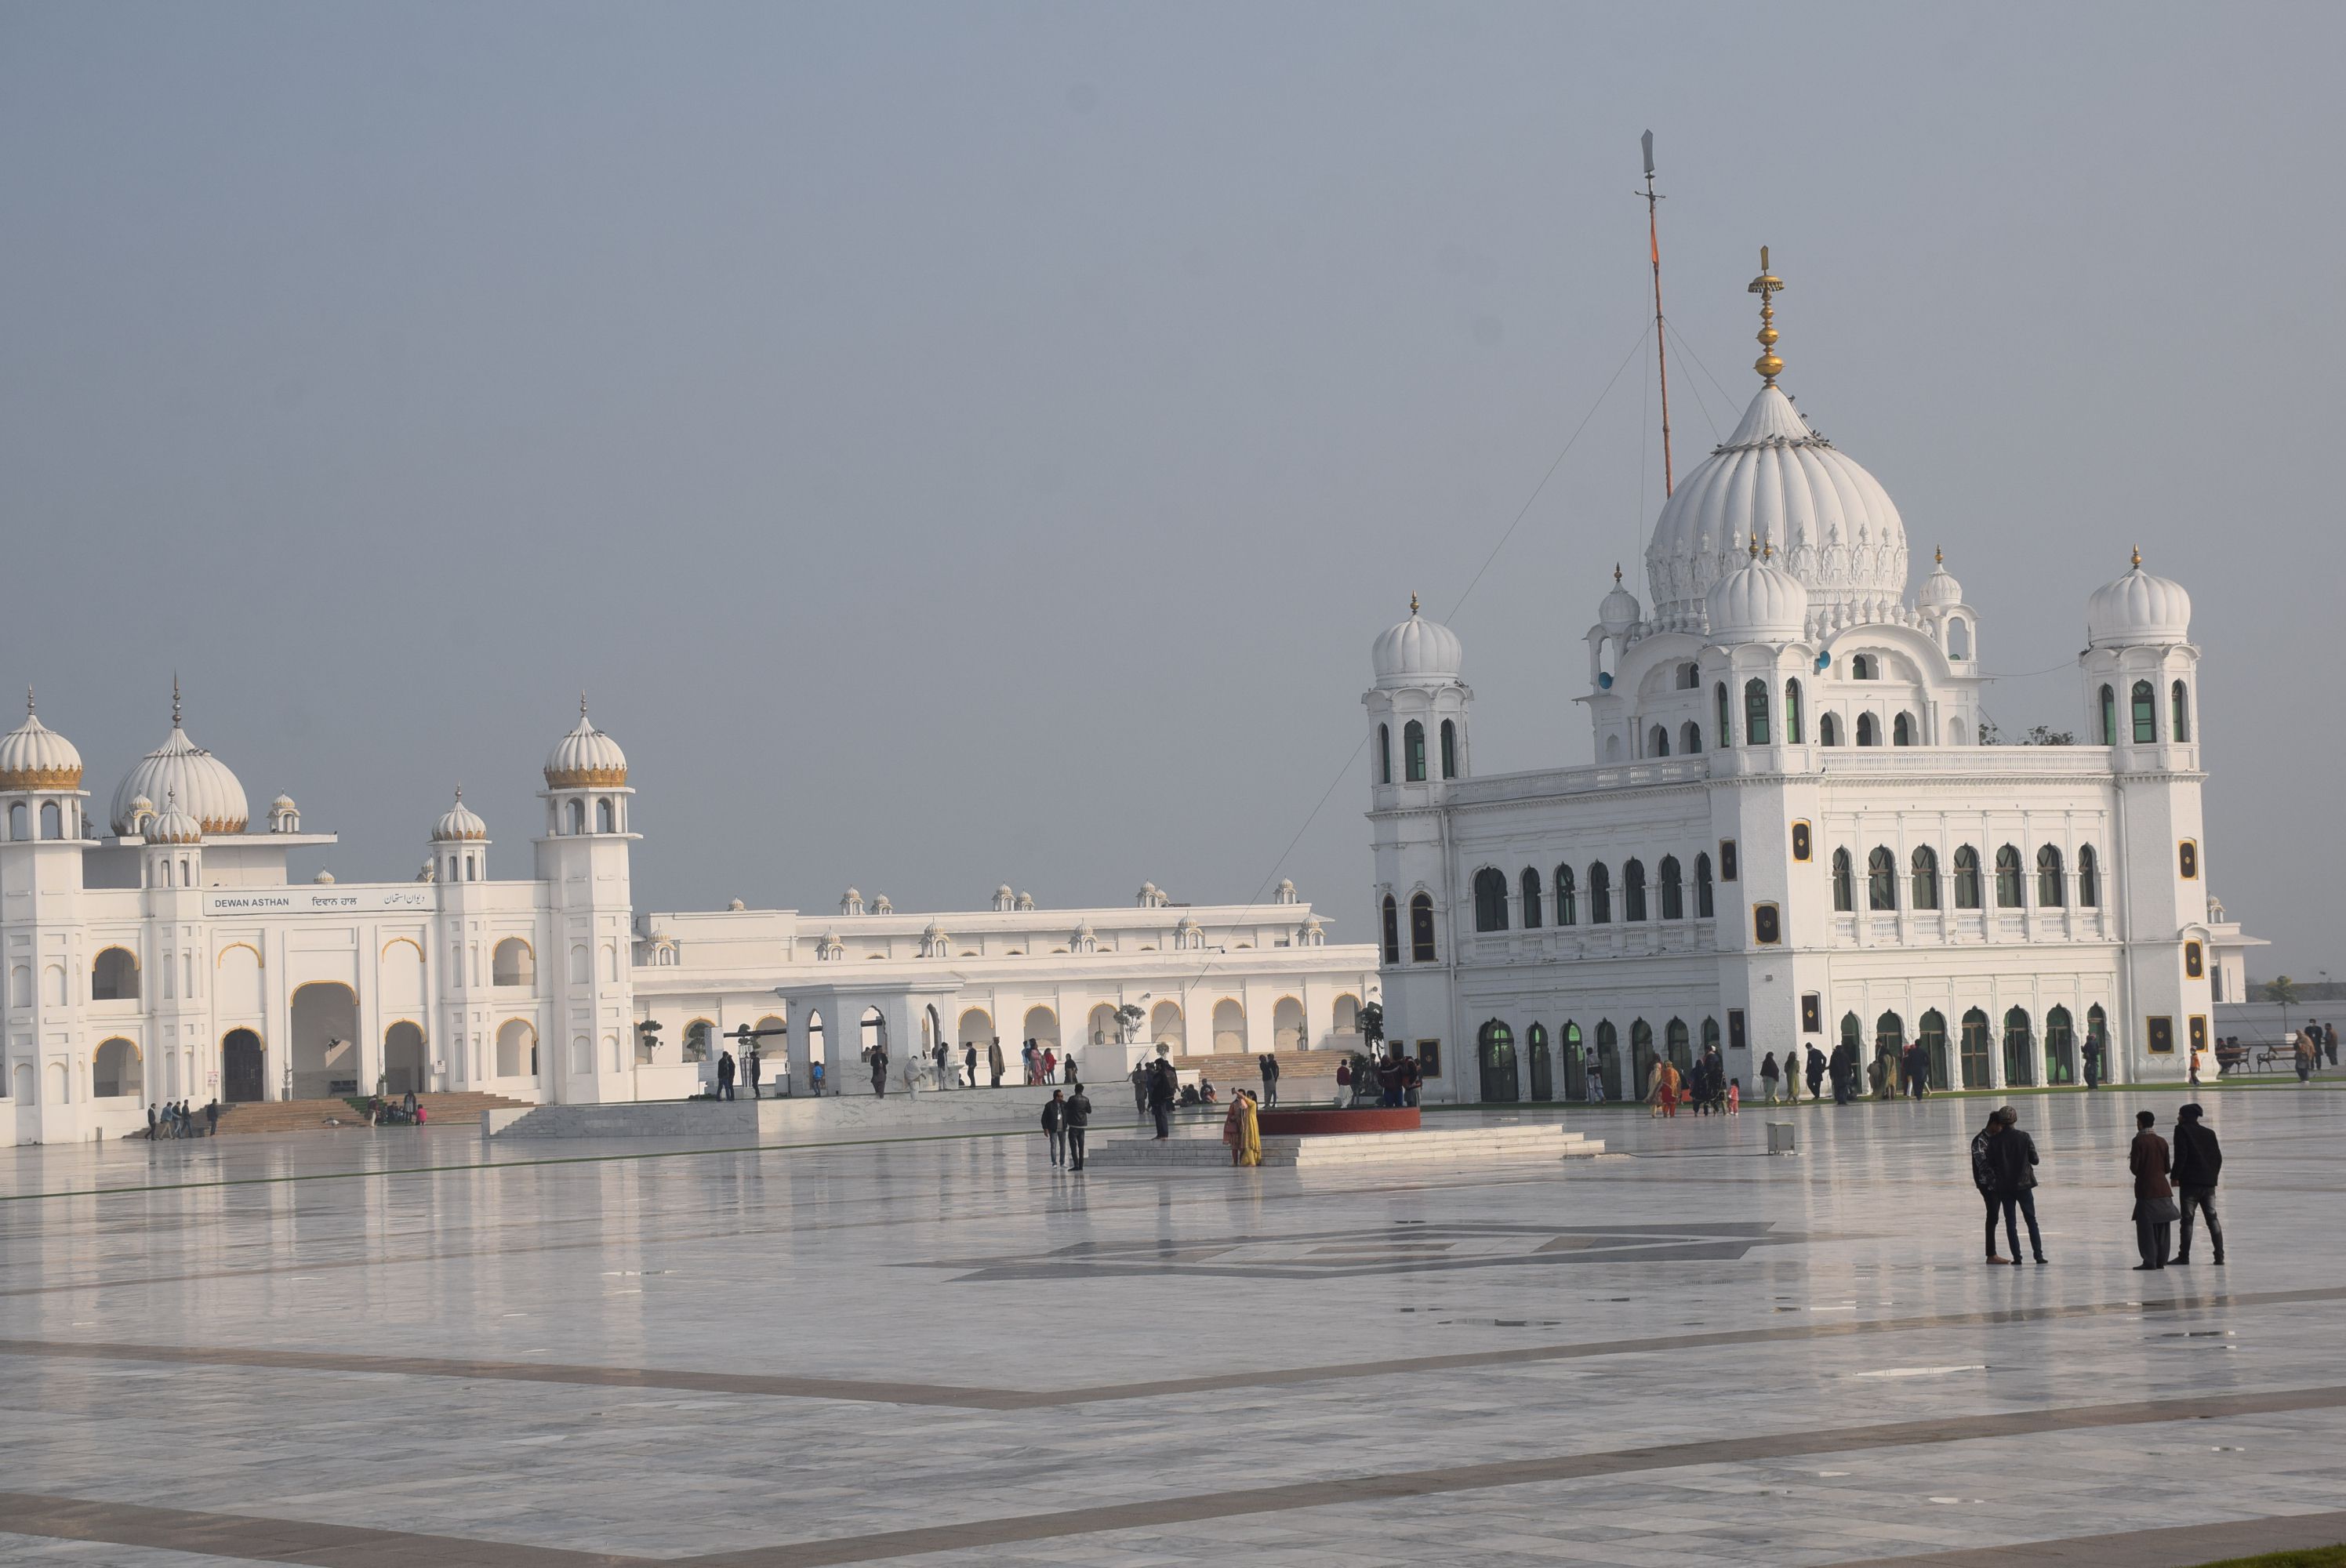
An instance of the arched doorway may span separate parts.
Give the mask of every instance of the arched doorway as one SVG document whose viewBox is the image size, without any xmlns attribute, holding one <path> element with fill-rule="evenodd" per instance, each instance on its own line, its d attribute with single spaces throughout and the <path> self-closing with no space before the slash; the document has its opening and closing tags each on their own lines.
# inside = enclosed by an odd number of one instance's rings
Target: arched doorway
<svg viewBox="0 0 2346 1568">
<path fill-rule="evenodd" d="M 292 1098 L 308 1100 L 361 1094 L 356 996 L 351 986 L 338 982 L 318 982 L 301 986 L 293 993 L 291 1005 Z"/>
<path fill-rule="evenodd" d="M 1949 1088 L 1946 1024 L 1943 1013 L 1932 1009 L 1923 1015 L 1918 1027 L 1917 1040 L 1923 1048 L 1928 1065 L 1928 1086 L 1935 1091 Z"/>
<path fill-rule="evenodd" d="M 1682 1076 L 1690 1073 L 1693 1065 L 1688 1027 L 1681 1018 L 1671 1018 L 1666 1026 L 1666 1046 L 1669 1059 L 1678 1069 Z"/>
<path fill-rule="evenodd" d="M 1084 1042 L 1106 1046 L 1117 1042 L 1121 1027 L 1121 1021 L 1116 1005 L 1101 1002 L 1090 1009 Z"/>
<path fill-rule="evenodd" d="M 1596 1029 L 1596 1044 L 1601 1084 L 1607 1100 L 1617 1102 L 1623 1098 L 1624 1082 L 1617 1027 L 1608 1020 L 1600 1022 Z"/>
<path fill-rule="evenodd" d="M 1478 1055 L 1481 1072 L 1480 1098 L 1486 1103 L 1515 1102 L 1519 1097 L 1514 1036 L 1508 1025 L 1494 1018 L 1482 1026 L 1478 1038 Z"/>
<path fill-rule="evenodd" d="M 1581 1031 L 1576 1023 L 1567 1021 L 1562 1028 L 1562 1060 L 1560 1065 L 1564 1074 L 1564 1098 L 1569 1101 L 1584 1101 L 1586 1095 L 1586 1061 Z"/>
<path fill-rule="evenodd" d="M 135 1099 L 143 1097 L 143 1064 L 137 1045 L 128 1038 L 115 1037 L 101 1043 L 94 1057 L 92 1093 L 95 1098 L 127 1097 Z"/>
<path fill-rule="evenodd" d="M 93 962 L 91 972 L 91 997 L 94 1002 L 138 1000 L 140 995 L 139 971 L 136 957 L 128 950 L 118 946 L 109 946 L 99 952 Z"/>
<path fill-rule="evenodd" d="M 1544 1024 L 1535 1023 L 1527 1027 L 1526 1037 L 1529 1057 L 1531 1100 L 1537 1102 L 1554 1101 L 1554 1073 L 1548 1033 Z"/>
<path fill-rule="evenodd" d="M 961 1050 L 975 1047 L 982 1063 L 997 1032 L 989 1013 L 983 1009 L 972 1007 L 964 1010 L 960 1016 L 957 1025 L 957 1036 Z"/>
<path fill-rule="evenodd" d="M 867 1006 L 860 1020 L 859 1041 L 859 1060 L 868 1065 L 875 1054 L 883 1054 L 892 1058 L 895 1054 L 890 1039 L 885 1016 L 877 1006 Z"/>
<path fill-rule="evenodd" d="M 1962 1021 L 1959 1051 L 1964 1089 L 1984 1089 L 1993 1087 L 1990 1022 L 1983 1010 L 1974 1007 L 1965 1013 Z"/>
<path fill-rule="evenodd" d="M 2076 1051 L 2072 1015 L 2066 1007 L 2055 1006 L 2047 1013 L 2044 1039 L 2045 1082 L 2048 1084 L 2072 1084 L 2078 1081 Z"/>
<path fill-rule="evenodd" d="M 2098 1003 L 2089 1006 L 2087 1016 L 2087 1043 L 2096 1062 L 2097 1082 L 2110 1083 L 2112 1063 L 2110 1057 L 2106 1010 Z"/>
<path fill-rule="evenodd" d="M 2035 1043 L 2029 1016 L 2025 1010 L 2016 1006 L 2008 1010 L 2004 1017 L 2004 1062 L 2006 1086 L 2030 1086 L 2035 1083 Z"/>
<path fill-rule="evenodd" d="M 1149 1038 L 1152 1044 L 1168 1046 L 1174 1054 L 1186 1054 L 1186 1032 L 1182 1010 L 1177 1003 L 1168 1000 L 1158 1002 L 1150 1012 Z"/>
<path fill-rule="evenodd" d="M 538 1072 L 538 1040 L 535 1026 L 524 1019 L 507 1019 L 498 1029 L 495 1038 L 496 1074 L 503 1078 L 536 1077 Z M 699 1021 L 687 1031 L 687 1061 L 706 1061 L 709 1059 L 709 1026 L 706 1021 Z M 691 1055 L 695 1038 L 694 1030 L 698 1030 L 700 1056 Z"/>
<path fill-rule="evenodd" d="M 1886 1010 L 1877 1018 L 1874 1044 L 1876 1059 L 1882 1064 L 1885 1084 L 1893 1093 L 1902 1088 L 1902 1064 L 1906 1043 L 1902 1015 Z"/>
<path fill-rule="evenodd" d="M 1049 1007 L 1037 1005 L 1030 1008 L 1025 1014 L 1022 1027 L 1022 1041 L 1030 1039 L 1035 1042 L 1038 1051 L 1046 1048 L 1056 1050 L 1060 1047 L 1059 1025 L 1055 1011 Z M 1007 1052 L 1015 1066 L 1016 1052 Z"/>
<path fill-rule="evenodd" d="M 1633 1021 L 1630 1033 L 1633 1081 L 1636 1096 L 1642 1101 L 1650 1091 L 1656 1060 L 1652 1027 L 1647 1022 L 1641 1018 Z"/>
<path fill-rule="evenodd" d="M 424 1035 L 421 1027 L 410 1020 L 393 1023 L 385 1032 L 383 1045 L 385 1091 L 394 1098 L 411 1092 L 423 1094 L 428 1085 Z"/>
<path fill-rule="evenodd" d="M 1274 1005 L 1273 1023 L 1273 1050 L 1305 1050 L 1310 1047 L 1304 1012 L 1301 1003 L 1294 997 L 1280 997 Z"/>
<path fill-rule="evenodd" d="M 1213 1049 L 1216 1054 L 1243 1054 L 1246 1048 L 1244 1007 L 1235 999 L 1223 999 L 1216 1003 L 1212 1016 Z"/>
<path fill-rule="evenodd" d="M 229 1031 L 222 1040 L 222 1080 L 224 1100 L 229 1103 L 251 1103 L 266 1099 L 265 1056 L 260 1038 L 250 1029 L 240 1028 Z"/>
</svg>

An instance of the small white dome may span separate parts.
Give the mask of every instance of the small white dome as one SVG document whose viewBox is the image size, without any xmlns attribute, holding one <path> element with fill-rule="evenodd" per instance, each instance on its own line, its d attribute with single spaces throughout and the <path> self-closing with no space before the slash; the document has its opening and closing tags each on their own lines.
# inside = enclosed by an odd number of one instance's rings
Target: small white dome
<svg viewBox="0 0 2346 1568">
<path fill-rule="evenodd" d="M 924 929 L 923 934 L 924 939 L 933 942 L 946 939 L 946 933 L 939 923 L 933 921 Z"/>
<path fill-rule="evenodd" d="M 617 742 L 596 728 L 587 715 L 586 701 L 582 695 L 579 723 L 556 744 L 544 769 L 544 779 L 549 789 L 614 788 L 626 786 L 628 763 Z"/>
<path fill-rule="evenodd" d="M 271 801 L 271 813 L 290 811 L 296 809 L 296 802 L 288 795 L 281 793 Z"/>
<path fill-rule="evenodd" d="M 1606 633 L 1618 636 L 1636 626 L 1641 614 L 1641 607 L 1636 596 L 1623 585 L 1621 570 L 1617 564 L 1614 575 L 1614 585 L 1600 604 L 1599 622 Z"/>
<path fill-rule="evenodd" d="M 456 790 L 453 806 L 438 819 L 430 836 L 433 842 L 450 842 L 484 840 L 488 838 L 484 820 L 463 803 L 461 787 Z"/>
<path fill-rule="evenodd" d="M 1809 606 L 1808 591 L 1790 572 L 1774 563 L 1772 556 L 1753 551 L 1745 563 L 1709 586 L 1706 600 L 1710 638 L 1719 642 L 1790 642 L 1804 636 Z"/>
<path fill-rule="evenodd" d="M 322 870 L 313 876 L 313 883 L 323 885 L 332 885 L 336 880 L 331 871 Z"/>
<path fill-rule="evenodd" d="M 1934 550 L 1934 568 L 1918 592 L 1918 606 L 1924 609 L 1942 609 L 1953 607 L 1963 603 L 1963 592 L 1960 583 L 1943 566 L 1943 552 Z"/>
<path fill-rule="evenodd" d="M 1014 895 L 1014 891 L 1009 883 L 997 885 L 994 894 L 996 899 L 1011 899 Z"/>
<path fill-rule="evenodd" d="M 1459 638 L 1444 626 L 1423 616 L 1413 595 L 1411 616 L 1381 634 L 1372 645 L 1372 655 L 1377 687 L 1386 687 L 1459 680 L 1463 668 L 1463 650 Z"/>
<path fill-rule="evenodd" d="M 78 789 L 83 773 L 83 762 L 76 748 L 65 738 L 46 727 L 35 713 L 32 693 L 28 688 L 26 721 L 0 739 L 0 790 Z"/>
<path fill-rule="evenodd" d="M 185 845 L 200 843 L 205 827 L 196 817 L 178 808 L 176 800 L 168 801 L 162 811 L 148 818 L 145 823 L 143 834 L 146 843 L 160 845 Z"/>
<path fill-rule="evenodd" d="M 170 801 L 199 821 L 206 834 L 241 834 L 249 824 L 249 807 L 240 781 L 223 763 L 190 740 L 181 726 L 178 691 L 175 684 L 172 731 L 164 744 L 141 760 L 121 782 L 113 798 L 111 822 L 117 833 L 128 836 L 134 830 L 129 803 L 138 796 Z"/>
<path fill-rule="evenodd" d="M 729 911 L 739 912 L 745 911 L 747 907 L 745 901 L 736 896 L 729 901 L 728 908 Z"/>
<path fill-rule="evenodd" d="M 2098 647 L 2144 643 L 2170 643 L 2188 640 L 2190 597 L 2178 583 L 2144 571 L 2137 550 L 2130 572 L 2094 592 L 2087 605 L 2088 646 Z"/>
</svg>

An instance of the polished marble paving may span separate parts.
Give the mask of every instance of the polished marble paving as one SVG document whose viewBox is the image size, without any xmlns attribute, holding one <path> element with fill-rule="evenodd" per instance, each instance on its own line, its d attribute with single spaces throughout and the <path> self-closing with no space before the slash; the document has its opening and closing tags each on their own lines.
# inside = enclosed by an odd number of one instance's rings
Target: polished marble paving
<svg viewBox="0 0 2346 1568">
<path fill-rule="evenodd" d="M 1800 1156 L 1767 1157 L 1762 1107 L 1734 1120 L 1565 1112 L 1609 1154 L 1547 1167 L 1054 1171 L 1025 1131 L 756 1149 L 627 1140 L 522 1150 L 448 1128 L 0 1151 L 0 1563 L 464 1564 L 1183 1563 L 1235 1557 L 1262 1564 L 1839 1563 L 2051 1542 L 2148 1563 L 2140 1532 L 2231 1524 L 2250 1546 L 2296 1516 L 2318 1532 L 2346 1494 L 2346 1262 L 2337 1146 L 2346 1093 L 2322 1088 L 2202 1091 L 2225 1145 L 2229 1265 L 2135 1274 L 2124 1151 L 2136 1108 L 2172 1113 L 2176 1093 L 2021 1099 L 2043 1154 L 2049 1268 L 1985 1268 L 1964 1147 L 1983 1101 L 1800 1108 Z"/>
</svg>

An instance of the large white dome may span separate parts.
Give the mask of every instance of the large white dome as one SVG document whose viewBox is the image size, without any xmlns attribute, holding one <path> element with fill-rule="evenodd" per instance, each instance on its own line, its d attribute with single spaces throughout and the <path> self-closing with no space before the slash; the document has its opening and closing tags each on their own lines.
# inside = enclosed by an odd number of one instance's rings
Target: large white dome
<svg viewBox="0 0 2346 1568">
<path fill-rule="evenodd" d="M 1401 686 L 1458 680 L 1463 671 L 1463 649 L 1459 638 L 1444 626 L 1423 616 L 1413 596 L 1411 616 L 1381 633 L 1372 645 L 1372 664 L 1378 687 Z"/>
<path fill-rule="evenodd" d="M 596 728 L 587 715 L 586 701 L 582 696 L 579 723 L 555 745 L 543 772 L 548 789 L 617 788 L 627 784 L 627 761 L 617 742 Z"/>
<path fill-rule="evenodd" d="M 36 717 L 28 690 L 26 720 L 0 739 L 0 790 L 78 789 L 83 773 L 83 762 L 76 748 L 64 737 L 46 728 Z"/>
<path fill-rule="evenodd" d="M 2095 591 L 2089 599 L 2086 616 L 2089 647 L 2188 641 L 2191 603 L 2187 591 L 2177 582 L 2144 571 L 2138 551 L 2127 574 Z"/>
<path fill-rule="evenodd" d="M 132 803 L 142 796 L 150 802 L 162 801 L 194 818 L 206 834 L 241 834 L 249 824 L 249 807 L 240 780 L 223 763 L 190 740 L 181 726 L 176 690 L 171 734 L 161 747 L 147 755 L 123 779 L 113 796 L 110 820 L 117 834 L 128 836 L 138 831 Z"/>
<path fill-rule="evenodd" d="M 1710 586 L 1745 564 L 1754 536 L 1807 589 L 1810 614 L 1823 626 L 1895 620 L 1902 603 L 1908 567 L 1907 542 L 1902 519 L 1885 490 L 1869 473 L 1810 428 L 1783 392 L 1772 384 L 1762 387 L 1733 434 L 1677 487 L 1656 524 L 1647 555 L 1652 624 L 1658 629 L 1701 631 Z"/>
</svg>

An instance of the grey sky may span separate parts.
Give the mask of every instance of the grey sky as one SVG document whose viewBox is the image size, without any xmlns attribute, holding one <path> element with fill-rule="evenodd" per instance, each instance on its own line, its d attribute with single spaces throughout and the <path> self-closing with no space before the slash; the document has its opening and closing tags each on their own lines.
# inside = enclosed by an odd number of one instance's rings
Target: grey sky
<svg viewBox="0 0 2346 1568">
<path fill-rule="evenodd" d="M 1788 390 L 1893 494 L 1922 563 L 1936 542 L 1983 612 L 1984 667 L 2010 674 L 1988 699 L 2002 728 L 2078 727 L 2083 602 L 2135 545 L 2195 596 L 2213 887 L 2296 974 L 2346 968 L 2339 942 L 2338 401 L 2341 15 L 2338 8 L 855 5 L 831 6 L 25 6 L 0 10 L 0 507 L 8 543 L 0 679 L 37 684 L 45 717 L 81 745 L 99 799 L 166 730 L 172 669 L 187 684 L 190 732 L 238 769 L 257 808 L 281 788 L 344 839 L 337 875 L 404 878 L 458 779 L 518 873 L 537 819 L 536 770 L 586 688 L 636 769 L 639 908 L 750 901 L 826 909 L 850 881 L 905 908 L 968 906 L 1007 879 L 1049 903 L 1125 900 L 1146 877 L 1194 901 L 1252 895 L 1354 749 L 1370 641 L 1417 593 L 1446 616 L 1637 337 L 1648 310 L 1637 135 L 1658 135 L 1670 317 L 1693 355 L 1672 366 L 1679 472 L 1696 463 L 1750 395 L 1756 247 L 1774 247 Z M 1580 643 L 1616 558 L 1633 575 L 1660 490 L 1646 361 L 1632 365 L 1459 611 L 1483 771 L 1587 760 Z M 1352 940 L 1367 939 L 1365 786 L 1356 759 L 1285 867 Z"/>
</svg>

